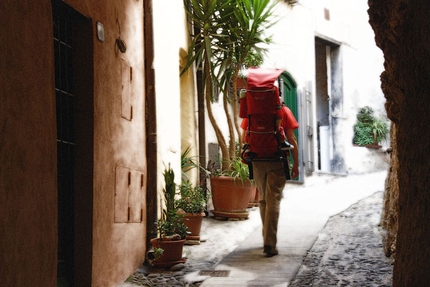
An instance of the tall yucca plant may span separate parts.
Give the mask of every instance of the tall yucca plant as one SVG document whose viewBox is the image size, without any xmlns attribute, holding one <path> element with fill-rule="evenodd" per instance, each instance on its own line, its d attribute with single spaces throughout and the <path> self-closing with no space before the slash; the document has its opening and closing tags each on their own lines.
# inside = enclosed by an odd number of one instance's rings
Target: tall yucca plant
<svg viewBox="0 0 430 287">
<path fill-rule="evenodd" d="M 223 171 L 230 166 L 230 160 L 235 157 L 236 135 L 240 134 L 238 121 L 238 103 L 236 97 L 236 80 L 240 71 L 252 54 L 256 59 L 261 59 L 265 49 L 259 45 L 269 43 L 271 38 L 264 38 L 264 31 L 274 24 L 272 17 L 272 13 L 275 3 L 267 0 L 184 0 L 184 5 L 191 28 L 191 41 L 188 53 L 187 63 L 182 73 L 186 72 L 193 63 L 202 68 L 203 84 L 207 113 L 215 132 L 221 150 Z M 224 96 L 224 109 L 229 129 L 229 140 L 228 144 L 213 114 L 211 103 L 212 104 L 214 85 L 219 85 Z M 233 99 L 228 98 L 231 83 L 233 83 Z M 254 62 L 247 65 L 255 65 Z"/>
</svg>

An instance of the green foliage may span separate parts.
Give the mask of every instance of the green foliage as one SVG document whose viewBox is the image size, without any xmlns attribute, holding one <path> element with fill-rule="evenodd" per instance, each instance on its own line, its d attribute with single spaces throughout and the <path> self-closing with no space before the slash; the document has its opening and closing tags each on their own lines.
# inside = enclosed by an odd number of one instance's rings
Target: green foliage
<svg viewBox="0 0 430 287">
<path fill-rule="evenodd" d="M 169 168 L 165 168 L 164 174 L 165 186 L 164 190 L 165 208 L 163 208 L 161 219 L 157 220 L 157 230 L 160 238 L 171 236 L 178 234 L 181 238 L 185 238 L 187 234 L 187 228 L 184 224 L 182 220 L 182 215 L 178 214 L 175 200 L 176 194 L 176 185 L 174 181 L 174 173 L 169 164 Z"/>
<path fill-rule="evenodd" d="M 244 63 L 243 64 L 246 68 L 253 67 L 257 67 L 263 64 L 263 55 L 253 50 L 252 49 L 245 59 Z"/>
<path fill-rule="evenodd" d="M 164 249 L 162 248 L 154 248 L 154 259 L 156 260 L 160 258 L 163 254 L 164 253 Z"/>
<path fill-rule="evenodd" d="M 264 32 L 274 24 L 272 13 L 275 3 L 271 4 L 269 0 L 214 0 L 210 1 L 188 0 L 183 0 L 188 19 L 194 30 L 191 34 L 192 40 L 189 49 L 187 64 L 183 71 L 184 72 L 195 62 L 197 66 L 206 65 L 208 69 L 203 69 L 204 77 L 209 76 L 212 82 L 222 87 L 229 83 L 233 74 L 242 67 L 245 62 L 249 64 L 261 63 L 262 55 L 267 51 L 259 44 L 267 44 L 271 42 L 270 38 L 264 37 Z"/>
<path fill-rule="evenodd" d="M 369 124 L 373 122 L 374 118 L 374 111 L 371 107 L 367 106 L 364 107 L 359 109 L 359 111 L 357 115 L 357 118 L 358 122 L 364 123 L 368 123 Z"/>
<path fill-rule="evenodd" d="M 354 144 L 361 146 L 376 144 L 386 140 L 389 134 L 389 126 L 387 121 L 383 118 L 376 118 L 374 115 L 374 111 L 370 106 L 365 106 L 358 111 L 357 118 L 357 122 L 354 126 Z"/>
<path fill-rule="evenodd" d="M 230 145 L 235 142 L 236 133 L 233 125 L 238 115 L 237 102 L 229 98 L 229 91 L 232 82 L 233 88 L 232 94 L 236 95 L 236 79 L 241 69 L 245 66 L 257 65 L 262 63 L 263 56 L 267 49 L 263 47 L 271 42 L 271 37 L 266 37 L 265 33 L 275 22 L 272 14 L 277 1 L 265 0 L 213 0 L 209 1 L 191 0 L 183 0 L 188 22 L 189 22 L 191 41 L 188 50 L 187 63 L 182 71 L 181 75 L 194 65 L 202 69 L 202 86 L 205 96 L 205 100 L 208 117 L 214 129 L 221 151 L 223 159 L 223 170 L 227 167 L 234 151 L 227 149 L 227 142 L 213 114 L 211 104 L 214 98 L 213 92 L 215 86 L 219 87 L 224 97 L 224 110 L 229 130 Z M 227 105 L 231 104 L 232 113 Z"/>
<path fill-rule="evenodd" d="M 224 176 L 233 177 L 235 181 L 239 180 L 243 183 L 249 179 L 249 168 L 247 164 L 243 162 L 241 155 L 240 145 L 236 141 L 235 148 L 235 156 L 230 160 L 228 168 L 224 170 L 220 170 L 213 167 L 216 165 L 212 162 L 208 163 L 208 169 L 210 176 L 216 177 L 220 176 Z"/>
<path fill-rule="evenodd" d="M 157 223 L 157 227 L 159 234 L 160 238 L 162 238 L 171 237 L 175 235 L 179 235 L 181 239 L 185 238 L 187 234 L 187 228 L 183 222 L 182 218 L 183 216 L 182 214 L 178 214 L 176 210 L 172 210 L 174 211 L 167 211 L 165 214 L 163 211 L 163 215 L 162 217 Z"/>
<path fill-rule="evenodd" d="M 229 169 L 223 171 L 219 174 L 222 175 L 232 177 L 236 180 L 240 179 L 242 183 L 243 183 L 249 179 L 249 168 L 247 164 L 242 161 L 241 157 L 236 157 L 231 160 L 230 164 Z"/>
<path fill-rule="evenodd" d="M 188 181 L 189 179 L 187 172 L 195 168 L 196 168 L 206 173 L 208 172 L 206 169 L 197 162 L 195 160 L 196 157 L 189 156 L 189 155 L 191 151 L 191 147 L 187 147 L 181 155 L 181 172 L 182 172 L 181 176 L 181 180 L 184 181 Z"/>
<path fill-rule="evenodd" d="M 165 169 L 164 173 L 163 174 L 165 182 L 165 187 L 163 191 L 165 200 L 166 207 L 163 211 L 167 217 L 169 212 L 175 210 L 175 201 L 176 189 L 176 185 L 174 181 L 174 173 L 169 164 L 169 167 Z M 168 216 L 167 219 L 169 219 Z"/>
<path fill-rule="evenodd" d="M 189 180 L 187 172 L 195 168 L 196 168 L 203 172 L 208 173 L 206 169 L 194 161 L 194 157 L 190 157 L 189 154 L 192 148 L 188 147 L 181 155 L 181 161 L 182 179 L 181 183 L 179 187 L 179 192 L 180 198 L 176 200 L 176 207 L 188 213 L 200 213 L 204 211 L 206 207 L 207 195 L 208 193 L 202 187 L 198 186 L 193 187 L 193 184 Z"/>
<path fill-rule="evenodd" d="M 384 119 L 380 118 L 376 118 L 372 124 L 371 126 L 372 130 L 372 134 L 375 142 L 380 142 L 386 140 L 387 137 L 389 133 L 389 128 L 387 123 Z"/>
<path fill-rule="evenodd" d="M 371 134 L 371 128 L 368 124 L 360 122 L 358 122 L 354 127 L 355 134 L 354 139 L 354 143 L 361 146 L 368 145 L 374 144 L 374 140 Z"/>
<path fill-rule="evenodd" d="M 179 191 L 180 197 L 176 202 L 178 209 L 181 209 L 188 213 L 200 213 L 205 210 L 207 197 L 203 189 L 199 186 L 193 187 L 189 181 L 183 181 L 179 187 Z"/>
</svg>

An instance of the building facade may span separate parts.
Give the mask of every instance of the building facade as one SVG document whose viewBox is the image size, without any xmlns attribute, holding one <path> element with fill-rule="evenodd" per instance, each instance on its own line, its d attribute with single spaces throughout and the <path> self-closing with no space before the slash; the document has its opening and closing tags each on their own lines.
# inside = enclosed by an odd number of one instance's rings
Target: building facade
<svg viewBox="0 0 430 287">
<path fill-rule="evenodd" d="M 272 38 L 272 43 L 268 45 L 263 67 L 283 69 L 280 86 L 284 101 L 293 111 L 300 124 L 300 128 L 297 135 L 299 141 L 301 168 L 302 172 L 300 180 L 315 173 L 349 174 L 362 173 L 388 168 L 387 156 L 383 153 L 389 145 L 389 139 L 382 143 L 382 149 L 375 149 L 359 147 L 353 144 L 354 126 L 359 109 L 369 105 L 375 112 L 375 116 L 385 116 L 384 104 L 385 100 L 381 89 L 379 76 L 383 70 L 383 54 L 374 42 L 374 34 L 368 22 L 369 21 L 367 1 L 322 1 L 302 0 L 292 7 L 280 0 L 276 6 L 274 16 L 276 23 L 265 33 Z M 206 135 L 208 142 L 217 142 L 209 123 Z M 217 103 L 218 108 L 222 110 L 222 103 Z"/>
<path fill-rule="evenodd" d="M 0 208 L 2 234 L 0 241 L 0 277 L 6 286 L 115 286 L 132 274 L 145 259 L 149 238 L 154 235 L 154 222 L 159 213 L 163 185 L 162 174 L 164 167 L 170 164 L 180 180 L 180 160 L 182 151 L 191 146 L 192 154 L 210 157 L 209 145 L 215 140 L 209 122 L 205 117 L 203 100 L 198 96 L 196 72 L 192 69 L 180 77 L 181 70 L 186 60 L 189 35 L 182 1 L 159 1 L 41 0 L 37 1 L 8 0 L 0 2 L 0 123 L 2 139 L 0 147 Z M 352 146 L 352 128 L 358 108 L 371 102 L 376 110 L 382 110 L 383 100 L 377 77 L 382 69 L 382 56 L 373 43 L 367 44 L 372 35 L 366 19 L 366 1 L 302 1 L 292 9 L 281 1 L 276 9 L 280 21 L 268 33 L 274 35 L 264 66 L 284 69 L 283 80 L 284 99 L 295 112 L 301 126 L 298 134 L 303 174 L 309 176 L 316 172 L 342 173 L 361 172 L 364 157 L 376 152 Z M 375 162 L 365 163 L 366 167 L 375 168 Z"/>
</svg>

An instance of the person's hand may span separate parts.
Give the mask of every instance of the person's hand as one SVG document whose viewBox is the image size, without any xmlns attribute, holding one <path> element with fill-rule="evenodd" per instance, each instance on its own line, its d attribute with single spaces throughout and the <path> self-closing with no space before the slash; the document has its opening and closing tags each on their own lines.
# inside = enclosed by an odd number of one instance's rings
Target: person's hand
<svg viewBox="0 0 430 287">
<path fill-rule="evenodd" d="M 294 164 L 291 170 L 291 178 L 294 179 L 298 177 L 299 175 L 299 169 L 297 164 Z"/>
</svg>

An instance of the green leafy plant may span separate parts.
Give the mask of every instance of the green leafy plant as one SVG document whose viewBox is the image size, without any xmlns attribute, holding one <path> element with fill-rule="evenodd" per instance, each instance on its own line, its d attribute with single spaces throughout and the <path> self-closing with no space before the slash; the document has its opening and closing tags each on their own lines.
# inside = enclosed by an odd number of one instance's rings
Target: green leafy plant
<svg viewBox="0 0 430 287">
<path fill-rule="evenodd" d="M 375 142 L 381 142 L 385 140 L 389 134 L 389 128 L 387 123 L 384 119 L 378 118 L 376 118 L 372 124 L 371 126 L 372 130 L 372 134 Z"/>
<path fill-rule="evenodd" d="M 234 98 L 230 99 L 228 94 L 237 95 L 236 81 L 240 71 L 246 64 L 255 65 L 261 62 L 262 56 L 266 50 L 263 46 L 271 42 L 271 37 L 265 37 L 265 31 L 275 23 L 275 19 L 272 15 L 276 2 L 268 0 L 213 0 L 209 1 L 189 0 L 183 0 L 189 23 L 191 40 L 189 45 L 187 62 L 181 73 L 182 75 L 194 64 L 202 70 L 202 88 L 204 92 L 207 114 L 214 130 L 221 151 L 222 161 L 222 170 L 229 168 L 230 161 L 234 156 L 234 150 L 233 146 L 240 131 L 238 120 L 238 100 Z M 219 86 L 224 98 L 223 107 L 226 117 L 229 134 L 228 141 L 224 136 L 212 110 L 212 104 L 214 97 L 214 86 Z"/>
<path fill-rule="evenodd" d="M 358 111 L 356 118 L 357 117 L 358 122 L 366 124 L 370 124 L 373 122 L 374 118 L 374 111 L 371 107 L 367 106 L 364 107 L 359 109 L 359 113 Z"/>
<path fill-rule="evenodd" d="M 374 115 L 374 111 L 370 106 L 366 106 L 362 108 L 361 107 L 357 115 L 357 122 L 354 126 L 354 144 L 361 146 L 376 144 L 386 140 L 389 134 L 389 126 L 387 120 L 381 117 L 377 119 Z"/>
<path fill-rule="evenodd" d="M 241 158 L 240 157 L 236 157 L 231 160 L 230 165 L 228 169 L 221 172 L 222 175 L 228 176 L 234 178 L 235 180 L 240 179 L 242 183 L 249 179 L 249 168 L 247 164 L 243 162 Z"/>
<path fill-rule="evenodd" d="M 164 173 L 165 187 L 163 191 L 164 194 L 165 206 L 163 209 L 161 217 L 157 222 L 157 229 L 160 239 L 166 238 L 175 239 L 184 239 L 187 234 L 187 228 L 184 224 L 182 220 L 182 215 L 177 213 L 176 198 L 176 185 L 174 181 L 174 173 L 169 164 L 169 167 L 165 169 Z"/>
<path fill-rule="evenodd" d="M 371 134 L 371 128 L 368 124 L 360 122 L 358 122 L 358 123 L 354 125 L 354 130 L 355 134 L 354 139 L 354 143 L 360 146 L 370 145 L 374 143 L 374 140 Z"/>
<path fill-rule="evenodd" d="M 187 173 L 193 169 L 197 169 L 206 173 L 208 172 L 204 167 L 200 165 L 198 161 L 194 160 L 199 157 L 193 156 L 195 157 L 191 156 L 190 157 L 191 147 L 187 147 L 183 152 L 181 155 L 181 172 L 182 172 L 181 176 L 181 180 L 184 181 L 188 181 L 189 179 L 188 175 Z"/>
<path fill-rule="evenodd" d="M 194 159 L 198 157 L 195 157 L 190 156 L 191 148 L 187 147 L 181 155 L 181 162 L 182 180 L 179 186 L 179 194 L 180 198 L 176 200 L 177 208 L 182 210 L 187 213 L 200 213 L 204 211 L 206 207 L 208 192 L 204 186 L 194 186 L 190 181 L 187 173 L 193 169 L 197 169 L 204 172 L 206 175 L 209 172 Z"/>
<path fill-rule="evenodd" d="M 179 187 L 179 191 L 180 197 L 176 202 L 178 209 L 181 209 L 187 213 L 200 213 L 204 211 L 206 206 L 207 198 L 207 193 L 205 193 L 202 187 L 198 186 L 193 187 L 193 185 L 188 181 L 183 181 Z"/>
<path fill-rule="evenodd" d="M 209 175 L 213 177 L 224 176 L 232 177 L 235 181 L 239 180 L 243 183 L 249 179 L 250 174 L 248 164 L 244 163 L 240 154 L 240 145 L 237 141 L 235 145 L 235 156 L 231 159 L 227 168 L 225 169 L 215 169 L 215 162 L 209 162 L 207 168 Z"/>
<path fill-rule="evenodd" d="M 162 248 L 154 248 L 153 250 L 154 254 L 153 252 L 154 258 L 155 260 L 159 259 L 163 254 L 164 253 L 164 249 Z"/>
</svg>

